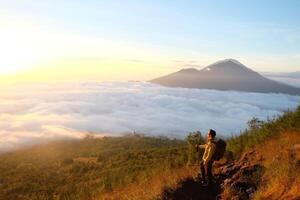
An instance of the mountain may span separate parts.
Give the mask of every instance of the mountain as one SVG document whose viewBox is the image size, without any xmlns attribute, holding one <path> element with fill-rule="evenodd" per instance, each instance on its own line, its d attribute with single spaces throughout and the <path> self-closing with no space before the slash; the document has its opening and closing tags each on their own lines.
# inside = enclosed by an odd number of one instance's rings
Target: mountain
<svg viewBox="0 0 300 200">
<path fill-rule="evenodd" d="M 212 64 L 200 70 L 193 68 L 183 69 L 179 71 L 165 76 L 150 80 L 150 82 L 166 86 L 173 87 L 195 88 L 204 89 L 229 90 L 232 90 L 250 92 L 273 93 L 282 93 L 296 95 L 300 95 L 300 88 L 295 87 L 291 86 L 269 79 L 250 69 L 238 61 L 233 59 L 225 59 Z"/>
</svg>

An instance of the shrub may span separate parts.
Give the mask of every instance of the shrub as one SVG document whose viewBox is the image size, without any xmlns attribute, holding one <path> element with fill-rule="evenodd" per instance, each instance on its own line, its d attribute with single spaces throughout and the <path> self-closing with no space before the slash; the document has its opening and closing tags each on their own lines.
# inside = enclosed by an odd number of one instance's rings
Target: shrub
<svg viewBox="0 0 300 200">
<path fill-rule="evenodd" d="M 200 158 L 200 151 L 196 151 L 198 150 L 194 147 L 197 145 L 204 143 L 204 138 L 202 136 L 200 131 L 195 131 L 197 132 L 190 132 L 186 139 L 188 143 L 188 160 L 187 164 L 190 165 L 192 165 L 196 163 Z"/>
</svg>

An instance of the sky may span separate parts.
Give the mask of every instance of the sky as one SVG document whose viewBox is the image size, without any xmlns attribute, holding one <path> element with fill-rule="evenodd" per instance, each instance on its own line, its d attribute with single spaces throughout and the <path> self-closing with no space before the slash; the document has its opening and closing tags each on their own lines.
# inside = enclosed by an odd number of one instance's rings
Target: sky
<svg viewBox="0 0 300 200">
<path fill-rule="evenodd" d="M 0 83 L 24 81 L 94 80 L 101 81 L 148 80 L 177 70 L 181 68 L 193 66 L 200 68 L 222 59 L 233 58 L 238 60 L 250 68 L 260 72 L 287 72 L 300 71 L 300 1 L 294 0 L 281 1 L 277 0 L 269 0 L 261 1 L 257 0 L 241 1 L 234 0 L 220 1 L 171 1 L 141 0 L 137 1 L 65 0 L 25 0 L 0 0 Z"/>
</svg>

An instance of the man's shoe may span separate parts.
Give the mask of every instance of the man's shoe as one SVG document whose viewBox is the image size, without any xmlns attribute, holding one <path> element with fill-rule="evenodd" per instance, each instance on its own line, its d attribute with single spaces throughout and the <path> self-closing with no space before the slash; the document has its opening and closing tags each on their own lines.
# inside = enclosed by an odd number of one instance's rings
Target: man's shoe
<svg viewBox="0 0 300 200">
<path fill-rule="evenodd" d="M 201 174 L 199 174 L 193 179 L 197 182 L 201 182 L 202 178 Z"/>
<path fill-rule="evenodd" d="M 205 180 L 201 180 L 200 182 L 202 186 L 207 186 L 208 184 L 209 183 Z"/>
</svg>

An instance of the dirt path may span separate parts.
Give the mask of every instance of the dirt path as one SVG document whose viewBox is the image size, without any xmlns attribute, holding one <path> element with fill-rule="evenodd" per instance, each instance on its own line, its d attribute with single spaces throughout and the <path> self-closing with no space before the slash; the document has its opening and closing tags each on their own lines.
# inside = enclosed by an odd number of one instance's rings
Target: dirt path
<svg viewBox="0 0 300 200">
<path fill-rule="evenodd" d="M 168 189 L 164 191 L 162 196 L 162 200 L 214 200 L 218 199 L 217 197 L 220 191 L 220 185 L 217 183 L 212 186 L 203 186 L 198 182 L 191 178 L 185 180 L 181 183 L 179 187 L 174 190 L 170 190 Z"/>
</svg>

